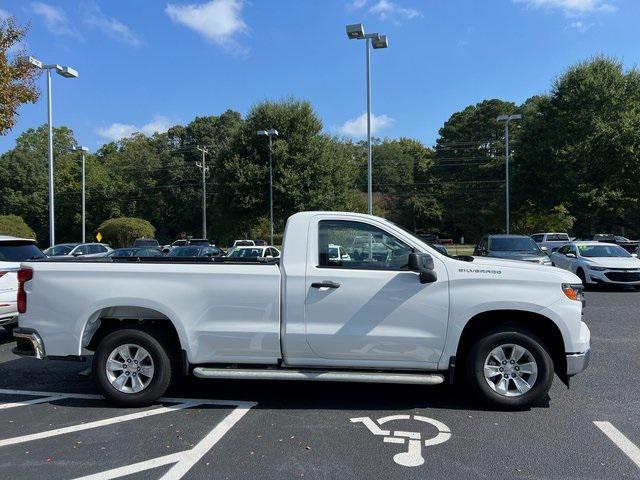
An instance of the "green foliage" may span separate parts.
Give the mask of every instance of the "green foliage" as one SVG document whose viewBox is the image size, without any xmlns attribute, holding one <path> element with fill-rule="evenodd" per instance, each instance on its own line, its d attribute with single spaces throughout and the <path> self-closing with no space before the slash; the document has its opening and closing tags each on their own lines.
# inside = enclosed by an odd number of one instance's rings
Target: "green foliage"
<svg viewBox="0 0 640 480">
<path fill-rule="evenodd" d="M 520 209 L 514 216 L 512 228 L 515 233 L 528 234 L 547 231 L 552 232 L 568 232 L 572 230 L 576 219 L 570 215 L 568 209 L 563 205 L 556 206 L 547 211 L 539 211 L 531 201 L 525 206 L 521 207 Z"/>
<path fill-rule="evenodd" d="M 103 238 L 102 242 L 106 242 L 115 247 L 126 247 L 131 245 L 136 238 L 155 238 L 156 228 L 148 221 L 140 218 L 122 217 L 107 220 L 98 227 L 96 233 L 100 232 Z"/>
<path fill-rule="evenodd" d="M 0 235 L 8 235 L 21 238 L 25 238 L 36 239 L 36 234 L 21 217 L 14 215 L 0 215 Z"/>
<path fill-rule="evenodd" d="M 28 31 L 28 27 L 22 27 L 17 24 L 14 17 L 0 19 L 0 135 L 4 134 L 15 125 L 18 115 L 18 107 L 25 103 L 35 103 L 40 95 L 34 83 L 40 71 L 28 62 L 23 48 L 16 54 L 11 54 L 12 49 L 21 46 Z"/>
</svg>

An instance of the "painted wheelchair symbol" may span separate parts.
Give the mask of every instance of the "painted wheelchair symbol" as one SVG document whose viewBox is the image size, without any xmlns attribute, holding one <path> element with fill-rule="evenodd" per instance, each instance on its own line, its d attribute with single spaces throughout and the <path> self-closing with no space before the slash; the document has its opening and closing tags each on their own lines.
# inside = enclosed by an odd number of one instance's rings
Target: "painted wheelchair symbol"
<svg viewBox="0 0 640 480">
<path fill-rule="evenodd" d="M 383 442 L 388 443 L 404 444 L 408 442 L 408 450 L 397 454 L 393 456 L 394 461 L 400 465 L 408 467 L 413 467 L 422 465 L 425 461 L 422 455 L 422 446 L 424 441 L 424 446 L 431 446 L 443 443 L 450 439 L 451 432 L 448 426 L 441 422 L 427 417 L 415 415 L 391 415 L 375 420 L 368 417 L 350 418 L 351 423 L 361 423 L 365 425 L 372 434 L 380 436 L 384 436 Z M 423 440 L 420 432 L 383 430 L 380 426 L 388 422 L 398 420 L 409 420 L 411 419 L 429 424 L 435 427 L 439 431 L 435 437 Z"/>
</svg>

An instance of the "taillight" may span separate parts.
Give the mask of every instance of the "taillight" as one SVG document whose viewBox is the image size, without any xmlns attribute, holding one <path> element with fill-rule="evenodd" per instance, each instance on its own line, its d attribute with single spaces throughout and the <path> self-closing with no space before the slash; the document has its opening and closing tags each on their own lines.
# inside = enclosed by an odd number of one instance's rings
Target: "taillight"
<svg viewBox="0 0 640 480">
<path fill-rule="evenodd" d="M 33 278 L 33 270 L 29 268 L 21 268 L 18 272 L 17 276 L 18 280 L 18 284 L 17 303 L 18 313 L 26 313 L 27 301 L 26 292 L 24 288 L 25 283 Z"/>
</svg>

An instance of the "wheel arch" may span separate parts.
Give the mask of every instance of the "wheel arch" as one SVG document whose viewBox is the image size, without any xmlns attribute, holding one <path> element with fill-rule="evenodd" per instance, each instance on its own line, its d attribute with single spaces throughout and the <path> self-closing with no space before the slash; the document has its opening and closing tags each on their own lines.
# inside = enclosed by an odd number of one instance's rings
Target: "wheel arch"
<svg viewBox="0 0 640 480">
<path fill-rule="evenodd" d="M 89 315 L 83 327 L 81 338 L 81 348 L 94 351 L 101 340 L 109 334 L 115 331 L 126 328 L 135 328 L 145 331 L 163 339 L 176 357 L 186 362 L 185 341 L 181 334 L 179 327 L 171 317 L 158 309 L 136 305 L 115 305 L 101 308 Z"/>
<path fill-rule="evenodd" d="M 564 342 L 560 328 L 552 319 L 538 313 L 521 310 L 494 310 L 479 313 L 468 320 L 461 334 L 456 354 L 456 371 L 464 365 L 467 353 L 476 338 L 490 330 L 502 326 L 515 326 L 526 329 L 543 340 L 553 360 L 555 373 L 565 380 L 566 372 L 566 360 Z"/>
</svg>

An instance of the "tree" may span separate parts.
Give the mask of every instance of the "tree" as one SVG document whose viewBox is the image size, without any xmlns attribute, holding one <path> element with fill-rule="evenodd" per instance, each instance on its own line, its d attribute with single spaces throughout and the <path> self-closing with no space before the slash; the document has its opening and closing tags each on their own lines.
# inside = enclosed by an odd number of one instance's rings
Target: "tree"
<svg viewBox="0 0 640 480">
<path fill-rule="evenodd" d="M 525 119 L 516 165 L 516 202 L 524 205 L 532 199 L 540 211 L 548 211 L 560 205 L 566 207 L 576 219 L 575 232 L 580 235 L 594 234 L 600 231 L 611 231 L 623 233 L 626 228 L 631 236 L 639 233 L 640 216 L 639 212 L 640 186 L 637 181 L 640 175 L 640 72 L 634 69 L 625 72 L 623 65 L 616 60 L 604 57 L 597 57 L 570 68 L 556 81 L 549 96 L 537 101 L 537 114 Z"/>
<path fill-rule="evenodd" d="M 21 217 L 14 215 L 0 215 L 0 235 L 7 235 L 24 238 L 36 239 L 36 234 Z"/>
<path fill-rule="evenodd" d="M 97 228 L 97 232 L 100 232 L 104 241 L 109 243 L 113 246 L 122 247 L 130 246 L 136 238 L 155 238 L 156 228 L 149 221 L 139 218 L 121 217 L 107 220 Z"/>
<path fill-rule="evenodd" d="M 34 82 L 39 74 L 39 70 L 29 63 L 23 51 L 20 55 L 12 55 L 12 50 L 19 46 L 27 33 L 28 27 L 22 27 L 17 24 L 13 16 L 0 20 L 0 135 L 4 134 L 15 125 L 18 115 L 17 111 L 19 106 L 25 103 L 35 103 L 40 95 Z"/>
</svg>

